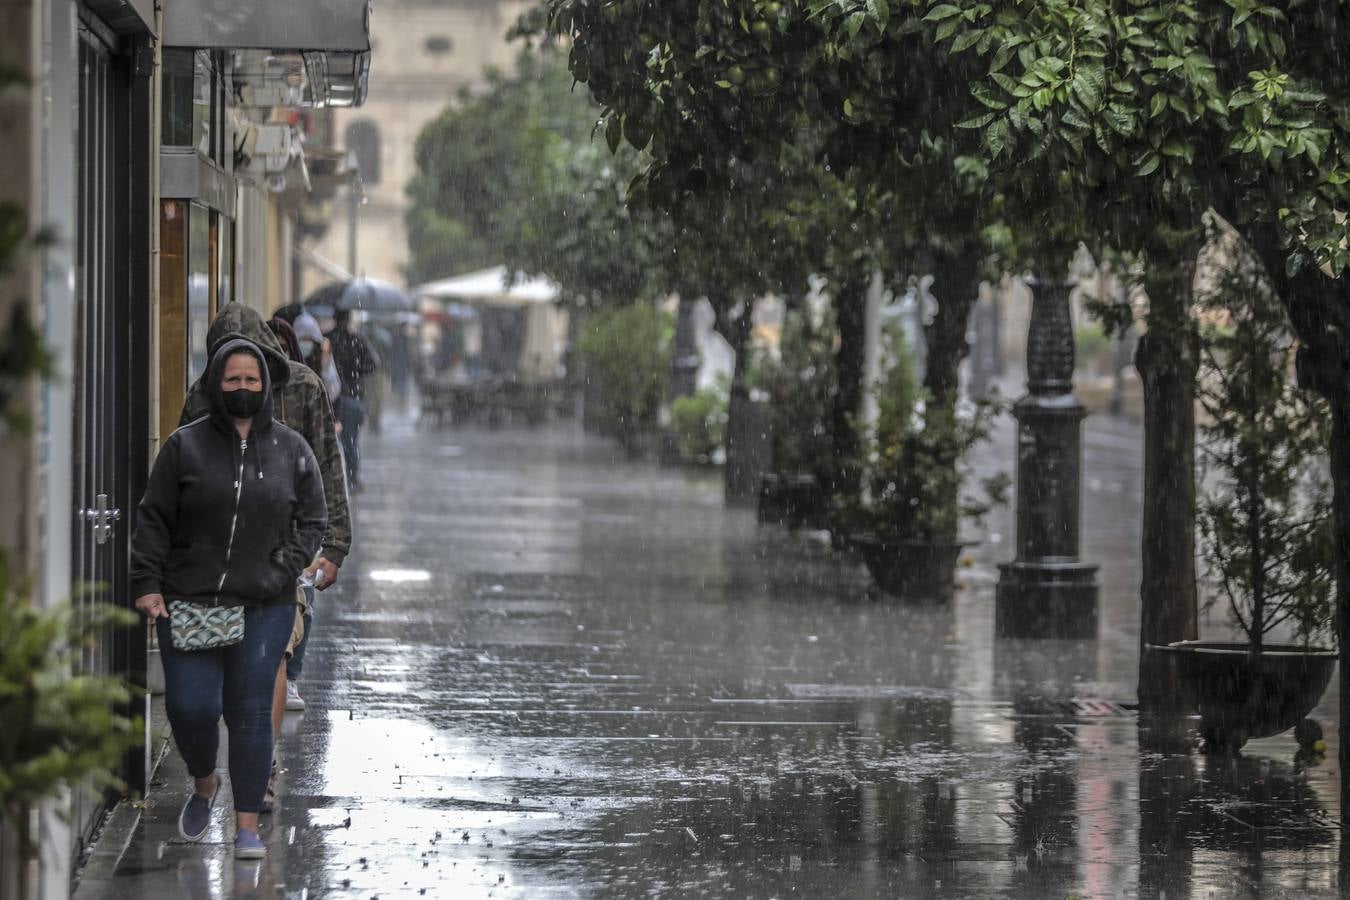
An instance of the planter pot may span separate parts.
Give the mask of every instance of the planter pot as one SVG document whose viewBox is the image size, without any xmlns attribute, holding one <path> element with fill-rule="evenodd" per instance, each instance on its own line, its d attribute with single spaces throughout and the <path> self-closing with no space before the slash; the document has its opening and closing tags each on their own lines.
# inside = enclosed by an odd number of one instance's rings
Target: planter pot
<svg viewBox="0 0 1350 900">
<path fill-rule="evenodd" d="M 850 542 L 860 550 L 870 574 L 884 592 L 906 599 L 921 599 L 944 600 L 949 598 L 953 590 L 955 569 L 963 544 L 959 543 L 932 543 L 900 540 L 865 534 L 850 536 Z"/>
<path fill-rule="evenodd" d="M 1199 710 L 1202 737 L 1212 752 L 1237 752 L 1248 739 L 1274 735 L 1296 726 L 1316 705 L 1331 679 L 1338 655 L 1335 651 L 1284 644 L 1265 645 L 1262 655 L 1253 661 L 1245 642 L 1183 641 L 1163 646 L 1149 645 L 1149 650 L 1168 654 L 1173 660 L 1184 695 Z"/>
<path fill-rule="evenodd" d="M 828 499 L 814 475 L 782 475 L 774 473 L 767 473 L 761 476 L 758 497 L 757 517 L 759 522 L 778 524 L 793 530 L 802 528 L 823 529 L 828 527 Z"/>
</svg>

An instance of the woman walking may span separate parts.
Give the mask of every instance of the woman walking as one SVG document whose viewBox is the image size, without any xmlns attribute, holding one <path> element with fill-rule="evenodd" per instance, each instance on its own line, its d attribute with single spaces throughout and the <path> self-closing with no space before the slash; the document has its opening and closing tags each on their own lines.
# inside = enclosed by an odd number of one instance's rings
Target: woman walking
<svg viewBox="0 0 1350 900">
<path fill-rule="evenodd" d="M 166 682 L 166 708 L 174 739 L 195 784 L 179 816 L 179 831 L 186 840 L 200 841 L 207 833 L 219 783 L 216 769 L 220 719 L 223 713 L 229 734 L 229 768 L 236 818 L 235 856 L 260 859 L 266 852 L 257 830 L 272 759 L 271 705 L 274 681 L 295 621 L 296 579 L 311 562 L 323 536 L 326 514 L 321 476 L 313 453 L 300 435 L 273 419 L 270 380 L 261 350 L 252 341 L 232 339 L 213 354 L 203 384 L 209 396 L 210 414 L 174 431 L 156 458 L 132 539 L 131 584 L 137 607 L 156 622 Z"/>
</svg>

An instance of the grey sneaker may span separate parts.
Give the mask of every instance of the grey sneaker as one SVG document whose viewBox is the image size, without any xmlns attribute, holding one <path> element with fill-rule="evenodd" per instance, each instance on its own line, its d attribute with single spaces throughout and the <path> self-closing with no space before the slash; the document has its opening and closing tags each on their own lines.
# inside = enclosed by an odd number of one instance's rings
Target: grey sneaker
<svg viewBox="0 0 1350 900">
<path fill-rule="evenodd" d="M 235 859 L 260 859 L 266 856 L 266 848 L 256 831 L 249 829 L 238 829 L 234 842 L 235 854 Z"/>
<path fill-rule="evenodd" d="M 219 782 L 218 780 L 215 791 L 209 799 L 201 796 L 193 791 L 181 809 L 178 824 L 179 833 L 186 841 L 197 842 L 202 840 L 209 828 L 213 806 L 219 791 Z"/>
<path fill-rule="evenodd" d="M 296 682 L 288 679 L 286 682 L 286 692 L 285 709 L 289 711 L 304 711 L 306 707 L 306 703 L 299 693 Z"/>
</svg>

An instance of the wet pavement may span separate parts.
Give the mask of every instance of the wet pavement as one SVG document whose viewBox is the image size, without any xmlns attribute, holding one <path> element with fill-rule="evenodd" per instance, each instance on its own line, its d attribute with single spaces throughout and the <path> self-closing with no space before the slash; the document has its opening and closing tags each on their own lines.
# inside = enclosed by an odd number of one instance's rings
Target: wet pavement
<svg viewBox="0 0 1350 900">
<path fill-rule="evenodd" d="M 322 601 L 302 687 L 309 709 L 288 715 L 280 750 L 282 799 L 264 834 L 271 851 L 264 863 L 235 863 L 229 852 L 233 821 L 222 808 L 204 846 L 181 843 L 173 827 L 186 776 L 171 752 L 119 863 L 89 869 L 81 896 L 117 898 L 202 897 L 1301 897 L 1338 895 L 1339 844 L 1335 740 L 1325 761 L 1296 759 L 1291 735 L 1250 742 L 1236 760 L 1143 751 L 1133 705 L 1138 618 L 1139 440 L 1136 424 L 1094 416 L 1085 441 L 1084 558 L 1102 565 L 1102 625 L 1097 641 L 1006 641 L 993 638 L 994 564 L 1011 557 L 1010 513 L 998 511 L 967 553 L 956 598 L 946 605 L 907 605 L 873 593 L 863 566 L 815 537 L 755 525 L 753 510 L 723 510 L 718 473 L 633 463 L 565 420 L 534 430 L 433 430 L 400 420 L 366 442 L 366 492 L 356 498 L 358 550 Z M 1012 433 L 1005 426 L 985 463 L 1012 458 Z M 1335 686 L 1314 715 L 1334 732 Z"/>
</svg>

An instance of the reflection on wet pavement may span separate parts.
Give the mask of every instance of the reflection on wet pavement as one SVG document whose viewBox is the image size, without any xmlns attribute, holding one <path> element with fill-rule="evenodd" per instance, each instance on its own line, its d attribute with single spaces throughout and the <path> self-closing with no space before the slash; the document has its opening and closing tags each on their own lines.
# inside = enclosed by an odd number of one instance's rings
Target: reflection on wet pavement
<svg viewBox="0 0 1350 900">
<path fill-rule="evenodd" d="M 561 423 L 534 431 L 439 431 L 393 426 L 366 447 L 366 491 L 357 499 L 358 550 L 322 601 L 302 687 L 309 710 L 289 716 L 281 750 L 283 795 L 267 836 L 272 855 L 261 864 L 235 864 L 223 810 L 204 848 L 174 838 L 179 783 L 172 759 L 105 897 L 286 896 L 1124 897 L 1333 896 L 1339 887 L 1335 747 L 1326 761 L 1295 759 L 1292 737 L 1253 741 L 1236 761 L 1140 750 L 1141 727 L 1131 709 L 1137 646 L 1138 442 L 1132 427 L 1106 420 L 1088 425 L 1084 557 L 1102 565 L 1102 627 L 1099 641 L 994 641 L 991 615 L 995 564 L 1011 554 L 1006 510 L 979 535 L 950 605 L 907 606 L 872 593 L 863 567 L 814 538 L 755 526 L 753 512 L 722 510 L 718 473 L 663 469 L 616 459 L 608 445 Z M 1315 715 L 1334 724 L 1334 688 Z"/>
</svg>

